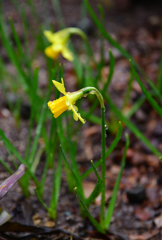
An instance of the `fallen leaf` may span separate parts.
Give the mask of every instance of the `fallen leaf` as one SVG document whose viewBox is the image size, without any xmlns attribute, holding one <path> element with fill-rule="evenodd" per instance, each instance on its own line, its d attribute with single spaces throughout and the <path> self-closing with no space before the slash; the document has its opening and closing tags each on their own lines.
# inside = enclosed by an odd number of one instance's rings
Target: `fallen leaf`
<svg viewBox="0 0 162 240">
<path fill-rule="evenodd" d="M 44 223 L 44 227 L 48 227 L 51 228 L 55 226 L 55 222 L 53 221 L 48 220 Z"/>
<path fill-rule="evenodd" d="M 155 218 L 154 221 L 155 224 L 157 228 L 161 228 L 162 226 L 162 213 L 161 215 Z"/>
<path fill-rule="evenodd" d="M 83 136 L 86 138 L 90 137 L 99 132 L 101 132 L 101 127 L 97 125 L 90 127 L 85 129 L 83 132 Z"/>
<path fill-rule="evenodd" d="M 139 220 L 144 221 L 149 220 L 151 218 L 151 214 L 145 209 L 144 209 L 141 207 L 136 207 L 135 210 L 135 215 Z"/>
</svg>

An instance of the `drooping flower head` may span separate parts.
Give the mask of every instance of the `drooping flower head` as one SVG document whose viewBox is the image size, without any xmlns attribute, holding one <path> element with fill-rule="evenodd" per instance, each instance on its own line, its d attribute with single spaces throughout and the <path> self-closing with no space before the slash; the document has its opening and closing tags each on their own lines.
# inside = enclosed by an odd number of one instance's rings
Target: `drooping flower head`
<svg viewBox="0 0 162 240">
<path fill-rule="evenodd" d="M 50 31 L 44 31 L 44 34 L 48 40 L 51 44 L 50 46 L 45 49 L 45 53 L 48 57 L 53 59 L 57 59 L 60 53 L 62 54 L 64 58 L 65 58 L 69 61 L 73 61 L 74 57 L 73 58 L 73 53 L 69 50 L 68 46 L 68 42 L 71 34 L 77 34 L 81 36 L 84 40 L 86 37 L 85 35 L 80 29 L 76 28 L 67 28 L 54 33 L 53 33 Z"/>
<path fill-rule="evenodd" d="M 48 104 L 48 106 L 53 114 L 54 114 L 55 119 L 56 118 L 61 115 L 64 111 L 68 110 L 72 110 L 73 112 L 73 116 L 74 120 L 78 121 L 78 118 L 84 125 L 85 121 L 77 111 L 78 111 L 78 109 L 75 104 L 77 100 L 83 97 L 84 93 L 82 90 L 82 89 L 78 91 L 72 93 L 68 92 L 65 91 L 65 89 L 63 79 L 61 79 L 62 83 L 56 82 L 58 81 L 53 80 L 53 83 L 55 86 L 64 96 L 59 98 L 59 99 L 53 101 L 49 101 Z"/>
</svg>

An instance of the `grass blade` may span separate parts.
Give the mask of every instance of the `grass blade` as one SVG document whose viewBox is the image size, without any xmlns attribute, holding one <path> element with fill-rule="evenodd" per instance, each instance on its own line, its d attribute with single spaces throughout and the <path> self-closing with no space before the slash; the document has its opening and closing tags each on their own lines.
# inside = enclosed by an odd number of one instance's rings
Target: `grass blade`
<svg viewBox="0 0 162 240">
<path fill-rule="evenodd" d="M 38 80 L 38 76 L 39 68 L 35 68 L 34 70 L 33 77 L 32 85 L 31 94 L 31 102 L 32 104 L 31 109 L 30 122 L 29 131 L 27 143 L 25 154 L 25 158 L 26 160 L 29 154 L 29 150 L 31 138 L 31 134 L 34 120 L 35 113 L 37 108 L 36 105 L 37 107 L 37 92 Z"/>
<path fill-rule="evenodd" d="M 123 156 L 121 164 L 121 168 L 119 173 L 114 187 L 113 192 L 109 206 L 108 210 L 106 215 L 105 222 L 106 229 L 108 229 L 110 225 L 112 215 L 114 210 L 117 194 L 117 193 L 119 186 L 123 170 L 125 165 L 126 157 L 127 150 L 129 146 L 129 137 L 126 133 L 126 143 Z"/>
<path fill-rule="evenodd" d="M 41 203 L 48 212 L 49 210 L 49 209 L 42 199 L 41 194 L 40 194 L 38 189 L 36 187 L 35 190 L 36 195 Z"/>
<path fill-rule="evenodd" d="M 57 131 L 60 143 L 61 143 L 61 146 L 62 144 L 64 148 L 68 148 L 67 147 L 66 143 L 67 145 L 66 138 L 64 136 L 63 126 L 62 125 L 61 117 L 60 115 L 60 120 L 57 119 Z M 72 192 L 74 187 L 74 181 L 75 181 L 72 174 L 70 173 L 70 169 L 66 161 L 64 161 L 65 169 L 67 177 L 68 186 L 70 191 Z"/>
<path fill-rule="evenodd" d="M 133 73 L 133 74 L 135 77 L 143 92 L 147 99 L 150 103 L 154 109 L 155 110 L 156 110 L 158 114 L 162 117 L 162 108 L 160 108 L 158 104 L 156 102 L 152 97 L 150 93 L 148 92 L 144 86 L 135 70 L 133 65 L 131 61 L 130 61 Z"/>
<path fill-rule="evenodd" d="M 30 165 L 33 163 L 33 159 L 34 159 L 38 144 L 38 142 L 41 132 L 43 124 L 45 119 L 47 108 L 47 104 L 51 90 L 51 86 L 48 90 L 48 93 L 44 101 L 42 108 L 42 110 L 39 120 L 35 133 L 35 136 L 32 148 L 29 159 L 29 161 L 28 161 Z"/>
<path fill-rule="evenodd" d="M 84 0 L 84 2 L 92 18 L 99 30 L 106 39 L 115 47 L 122 53 L 122 55 L 128 59 L 131 59 L 133 63 L 136 67 L 139 70 L 143 73 L 144 72 L 140 66 L 133 60 L 131 55 L 115 40 L 111 37 L 105 29 L 103 25 L 98 19 L 98 18 L 92 9 L 88 1 L 89 0 Z"/>
<path fill-rule="evenodd" d="M 93 191 L 89 197 L 90 198 L 86 199 L 86 204 L 87 208 L 89 207 L 91 203 L 93 203 L 97 196 L 101 193 L 102 189 L 103 182 L 99 175 L 95 166 L 93 163 L 92 159 L 91 161 L 91 164 L 97 178 L 97 182 L 95 187 Z"/>
<path fill-rule="evenodd" d="M 30 61 L 29 63 L 27 56 L 26 58 L 26 54 L 24 54 L 22 46 L 19 38 L 15 29 L 12 19 L 9 20 L 10 24 L 10 25 L 14 39 L 16 43 L 22 62 L 23 60 L 25 64 L 28 69 L 29 71 L 30 69 Z"/>
<path fill-rule="evenodd" d="M 19 59 L 15 53 L 11 44 L 10 41 L 9 37 L 6 32 L 6 26 L 3 19 L 1 12 L 0 15 L 0 34 L 2 42 L 12 63 L 13 63 L 17 70 L 19 74 L 19 78 L 23 88 L 25 88 L 23 89 L 29 93 L 30 83 L 30 82 L 22 68 L 22 67 L 18 59 Z"/>
<path fill-rule="evenodd" d="M 110 98 L 106 95 L 104 95 L 105 100 L 106 100 L 110 107 L 113 111 L 118 117 L 121 121 L 125 123 L 128 128 L 134 133 L 134 135 L 144 143 L 156 156 L 160 157 L 161 154 L 151 143 L 138 129 L 129 119 L 124 116 L 121 112 L 112 102 Z"/>
<path fill-rule="evenodd" d="M 160 50 L 160 54 L 161 52 L 160 57 L 159 69 L 158 78 L 158 88 L 161 96 L 162 92 L 162 27 L 161 25 L 161 30 L 160 34 L 161 36 L 160 41 L 161 39 Z"/>
<path fill-rule="evenodd" d="M 56 219 L 57 207 L 59 196 L 60 191 L 61 177 L 61 173 L 62 167 L 61 169 L 62 161 L 61 151 L 60 150 L 59 156 L 57 168 L 57 169 L 56 171 L 54 165 L 53 168 L 53 187 L 51 200 L 50 205 L 50 209 L 54 210 L 52 212 L 52 216 L 50 216 L 54 219 Z"/>
<path fill-rule="evenodd" d="M 76 184 L 80 191 L 83 199 L 84 199 L 84 197 L 82 185 L 81 180 L 76 174 L 73 170 L 73 169 L 70 164 L 67 158 L 63 149 L 61 145 L 60 146 L 63 157 L 72 173 L 74 178 L 76 182 Z"/>
<path fill-rule="evenodd" d="M 6 169 L 10 174 L 14 174 L 13 173 L 12 169 L 8 166 L 4 160 L 0 158 L 0 162 Z"/>
<path fill-rule="evenodd" d="M 77 193 L 76 194 L 80 201 L 82 205 L 85 210 L 86 214 L 91 222 L 98 231 L 102 233 L 105 233 L 105 231 L 100 225 L 92 216 L 88 210 L 84 201 L 83 201 L 81 192 L 77 189 L 77 187 L 73 190 Z"/>
<path fill-rule="evenodd" d="M 110 83 L 114 72 L 115 64 L 115 59 L 111 51 L 111 49 L 109 49 L 110 63 L 110 72 L 109 72 L 106 84 L 105 83 L 104 87 L 102 91 L 102 95 L 104 93 L 106 93 L 106 91 Z"/>
<path fill-rule="evenodd" d="M 139 109 L 146 99 L 146 97 L 145 96 L 141 96 L 135 103 L 136 104 L 132 105 L 128 113 L 125 114 L 125 117 L 129 119 L 132 115 L 134 115 L 135 112 Z"/>
<path fill-rule="evenodd" d="M 5 135 L 1 129 L 0 130 L 0 137 L 2 140 L 5 146 L 9 153 L 12 152 L 21 163 L 27 166 L 27 171 L 30 175 L 34 181 L 37 186 L 40 187 L 40 183 L 39 182 L 33 173 L 31 172 L 29 163 L 22 159 L 18 152 L 17 151 L 6 136 Z"/>
</svg>

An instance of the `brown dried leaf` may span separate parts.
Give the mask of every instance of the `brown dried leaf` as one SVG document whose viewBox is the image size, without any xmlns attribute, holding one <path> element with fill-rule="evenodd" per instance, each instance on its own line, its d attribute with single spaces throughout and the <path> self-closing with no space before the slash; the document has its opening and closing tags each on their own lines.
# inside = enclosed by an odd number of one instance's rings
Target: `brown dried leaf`
<svg viewBox="0 0 162 240">
<path fill-rule="evenodd" d="M 155 224 L 157 228 L 161 228 L 162 226 L 162 213 L 161 215 L 155 218 L 154 221 Z"/>
<path fill-rule="evenodd" d="M 144 221 L 149 220 L 151 218 L 151 214 L 145 209 L 141 207 L 136 207 L 135 210 L 135 215 L 139 220 Z"/>
<path fill-rule="evenodd" d="M 86 138 L 90 137 L 97 133 L 101 131 L 101 127 L 97 125 L 90 127 L 85 129 L 83 132 L 83 136 Z"/>
</svg>

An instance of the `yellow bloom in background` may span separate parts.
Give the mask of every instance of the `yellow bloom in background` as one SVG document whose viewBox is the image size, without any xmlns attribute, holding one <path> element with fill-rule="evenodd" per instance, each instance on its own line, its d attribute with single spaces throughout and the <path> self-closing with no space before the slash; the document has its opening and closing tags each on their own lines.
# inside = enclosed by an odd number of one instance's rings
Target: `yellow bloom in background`
<svg viewBox="0 0 162 240">
<path fill-rule="evenodd" d="M 50 46 L 45 49 L 45 53 L 49 58 L 56 59 L 58 58 L 59 54 L 62 54 L 64 58 L 65 58 L 69 61 L 73 61 L 74 59 L 73 53 L 69 50 L 68 46 L 68 42 L 71 34 L 76 34 L 80 35 L 83 39 L 87 39 L 86 38 L 85 34 L 79 29 L 77 28 L 67 28 L 54 33 L 53 33 L 50 31 L 44 31 L 44 34 L 48 40 L 51 44 Z"/>
<path fill-rule="evenodd" d="M 48 106 L 53 114 L 54 114 L 55 119 L 56 118 L 61 115 L 64 111 L 68 110 L 72 110 L 73 112 L 73 116 L 74 120 L 78 121 L 78 118 L 84 125 L 85 121 L 77 111 L 78 111 L 78 109 L 75 105 L 75 102 L 79 99 L 84 95 L 84 92 L 81 90 L 80 90 L 76 92 L 70 93 L 65 91 L 65 89 L 63 79 L 61 79 L 62 83 L 56 82 L 58 81 L 53 80 L 53 83 L 58 90 L 63 94 L 64 94 L 64 96 L 59 98 L 59 99 L 53 101 L 49 101 L 48 104 Z"/>
</svg>

